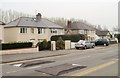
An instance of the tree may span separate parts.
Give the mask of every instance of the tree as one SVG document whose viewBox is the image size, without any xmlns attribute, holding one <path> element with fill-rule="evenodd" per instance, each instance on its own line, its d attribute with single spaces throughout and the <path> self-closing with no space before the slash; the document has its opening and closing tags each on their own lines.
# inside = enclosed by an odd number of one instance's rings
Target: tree
<svg viewBox="0 0 120 78">
<path fill-rule="evenodd" d="M 107 31 L 109 30 L 105 27 L 107 26 L 104 26 L 103 30 Z"/>
<path fill-rule="evenodd" d="M 1 21 L 5 23 L 9 23 L 9 22 L 14 20 L 20 17 L 31 17 L 32 15 L 20 12 L 13 10 L 9 10 L 3 11 L 5 10 L 0 9 L 0 21 Z"/>
<path fill-rule="evenodd" d="M 116 27 L 113 27 L 113 31 L 120 31 L 120 29 L 117 25 Z"/>
<path fill-rule="evenodd" d="M 102 30 L 102 28 L 99 24 L 97 27 L 97 29 Z"/>
</svg>

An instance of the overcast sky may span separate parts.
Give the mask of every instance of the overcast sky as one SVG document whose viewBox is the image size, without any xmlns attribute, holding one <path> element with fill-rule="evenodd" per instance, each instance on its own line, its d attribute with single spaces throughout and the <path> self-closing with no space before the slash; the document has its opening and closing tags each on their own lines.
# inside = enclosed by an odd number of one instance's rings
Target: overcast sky
<svg viewBox="0 0 120 78">
<path fill-rule="evenodd" d="M 25 13 L 32 14 L 30 15 L 35 15 L 36 12 L 40 12 L 44 17 L 60 17 L 69 18 L 67 19 L 72 18 L 87 20 L 90 23 L 96 25 L 101 25 L 103 28 L 106 27 L 111 30 L 114 26 L 118 26 L 118 1 L 120 0 L 2 0 L 0 4 L 1 9 L 4 10 L 14 10 Z"/>
</svg>

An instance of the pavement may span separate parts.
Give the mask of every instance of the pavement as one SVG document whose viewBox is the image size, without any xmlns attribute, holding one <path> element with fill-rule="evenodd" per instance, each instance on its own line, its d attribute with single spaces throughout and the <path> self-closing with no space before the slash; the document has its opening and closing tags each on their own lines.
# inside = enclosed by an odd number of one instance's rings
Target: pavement
<svg viewBox="0 0 120 78">
<path fill-rule="evenodd" d="M 60 50 L 58 51 L 41 51 L 37 53 L 29 53 L 21 54 L 17 54 L 3 55 L 2 57 L 2 61 L 3 63 L 8 62 L 16 61 L 21 60 L 31 59 L 38 58 L 48 57 L 53 56 L 57 56 L 67 54 L 69 53 L 69 51 L 63 50 L 62 51 Z"/>
<path fill-rule="evenodd" d="M 94 48 L 95 49 L 79 50 L 63 50 L 51 52 L 49 51 L 43 51 L 42 55 L 39 55 L 42 53 L 29 54 L 9 55 L 7 55 L 3 56 L 4 59 L 8 57 L 14 60 L 15 59 L 17 59 L 21 57 L 22 59 L 26 57 L 26 59 L 30 59 L 32 57 L 39 56 L 39 57 L 48 56 L 52 55 L 53 54 L 57 55 L 60 54 L 66 54 L 64 55 L 49 57 L 45 57 L 44 60 L 45 61 L 55 61 L 55 62 L 47 64 L 43 64 L 29 67 L 24 68 L 16 66 L 14 66 L 11 64 L 17 63 L 21 63 L 21 61 L 12 62 L 10 63 L 6 63 L 2 64 L 2 75 L 5 76 L 52 76 L 44 72 L 38 72 L 34 70 L 40 69 L 40 70 L 44 68 L 50 67 L 54 67 L 58 65 L 64 64 L 68 63 L 69 64 L 79 65 L 86 66 L 88 67 L 78 70 L 77 70 L 67 73 L 62 74 L 61 76 L 118 76 L 118 46 L 116 45 L 111 45 L 106 47 L 107 46 L 102 47 L 102 46 Z M 33 61 L 36 60 L 43 60 L 43 58 L 39 58 L 35 59 L 31 59 Z M 28 60 L 23 60 L 24 62 L 28 62 Z M 44 53 L 45 52 L 47 53 Z M 30 54 L 30 57 L 29 56 Z"/>
<path fill-rule="evenodd" d="M 2 55 L 2 61 L 1 59 L 0 63 L 4 63 L 18 61 L 24 60 L 35 59 L 40 58 L 53 57 L 57 56 L 55 57 L 60 56 L 61 56 L 73 53 L 82 52 L 86 51 L 84 50 L 80 50 L 73 49 L 69 50 L 61 50 L 51 51 L 45 50 L 47 51 L 41 51 L 34 53 L 27 53 L 23 54 L 25 53 L 21 54 L 23 53 L 19 54 L 16 54 Z M 106 48 L 108 46 L 96 46 L 95 48 L 91 49 L 87 49 L 89 52 L 94 50 L 98 50 Z M 109 47 L 113 46 L 117 46 L 119 44 L 112 44 L 114 45 L 110 45 Z"/>
</svg>

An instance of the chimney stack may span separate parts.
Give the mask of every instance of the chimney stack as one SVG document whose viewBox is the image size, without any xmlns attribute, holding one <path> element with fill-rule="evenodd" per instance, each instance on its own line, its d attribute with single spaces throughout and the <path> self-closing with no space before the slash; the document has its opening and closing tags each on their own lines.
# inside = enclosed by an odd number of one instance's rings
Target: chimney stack
<svg viewBox="0 0 120 78">
<path fill-rule="evenodd" d="M 67 23 L 67 27 L 70 28 L 71 28 L 71 21 L 68 21 Z"/>
<path fill-rule="evenodd" d="M 40 20 L 42 16 L 41 13 L 39 13 L 36 15 L 36 19 L 39 20 Z"/>
</svg>

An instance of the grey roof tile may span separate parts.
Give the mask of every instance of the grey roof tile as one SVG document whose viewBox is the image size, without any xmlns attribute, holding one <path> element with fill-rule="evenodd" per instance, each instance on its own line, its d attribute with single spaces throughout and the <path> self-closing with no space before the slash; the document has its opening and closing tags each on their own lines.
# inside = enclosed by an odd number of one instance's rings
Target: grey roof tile
<svg viewBox="0 0 120 78">
<path fill-rule="evenodd" d="M 5 27 L 18 27 L 16 26 L 21 27 L 19 26 L 24 27 L 38 27 L 51 28 L 63 28 L 63 27 L 52 22 L 46 19 L 42 18 L 38 21 L 37 22 L 36 18 L 25 17 L 21 17 L 11 22 L 4 26 Z"/>
<path fill-rule="evenodd" d="M 108 30 L 106 31 L 96 29 L 96 34 L 99 36 L 105 36 L 109 33 L 110 33 Z"/>
<path fill-rule="evenodd" d="M 5 25 L 5 23 L 1 21 L 0 20 L 0 25 Z"/>
<path fill-rule="evenodd" d="M 71 28 L 69 29 L 73 29 L 86 30 L 96 30 L 91 26 L 81 22 L 74 22 L 72 23 L 71 24 Z"/>
</svg>

